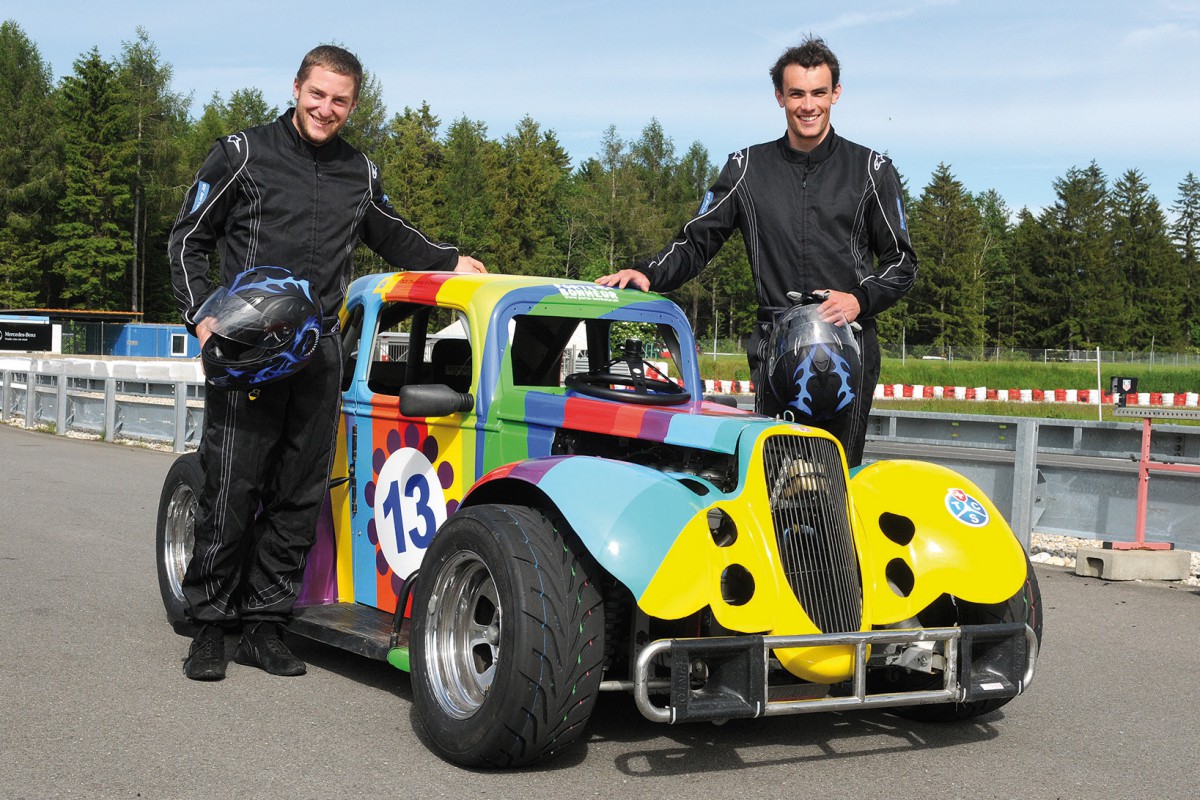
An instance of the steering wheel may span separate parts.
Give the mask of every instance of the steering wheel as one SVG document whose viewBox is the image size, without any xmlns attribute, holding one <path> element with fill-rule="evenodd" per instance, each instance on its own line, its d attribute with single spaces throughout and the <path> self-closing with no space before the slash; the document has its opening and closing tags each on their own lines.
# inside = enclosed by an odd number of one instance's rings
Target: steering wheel
<svg viewBox="0 0 1200 800">
<path fill-rule="evenodd" d="M 584 395 L 622 402 L 650 405 L 674 405 L 688 402 L 692 396 L 684 388 L 667 380 L 646 377 L 646 367 L 654 368 L 643 358 L 642 343 L 638 340 L 630 339 L 626 341 L 623 354 L 594 371 L 571 373 L 563 380 L 567 387 Z M 624 364 L 629 372 L 616 373 L 612 369 L 619 364 Z"/>
</svg>

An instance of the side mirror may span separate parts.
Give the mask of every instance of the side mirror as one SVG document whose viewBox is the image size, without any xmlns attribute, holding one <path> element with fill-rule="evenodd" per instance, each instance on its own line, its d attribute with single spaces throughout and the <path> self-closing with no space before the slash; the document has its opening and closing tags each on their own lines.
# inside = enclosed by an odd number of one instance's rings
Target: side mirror
<svg viewBox="0 0 1200 800">
<path fill-rule="evenodd" d="M 738 407 L 737 399 L 734 396 L 721 394 L 723 395 L 708 394 L 703 396 L 704 400 L 734 408 Z"/>
<path fill-rule="evenodd" d="M 471 393 L 459 393 L 446 384 L 414 384 L 401 387 L 399 395 L 399 408 L 402 415 L 409 417 L 423 417 L 446 416 L 453 413 L 468 412 L 474 408 L 475 400 Z"/>
</svg>

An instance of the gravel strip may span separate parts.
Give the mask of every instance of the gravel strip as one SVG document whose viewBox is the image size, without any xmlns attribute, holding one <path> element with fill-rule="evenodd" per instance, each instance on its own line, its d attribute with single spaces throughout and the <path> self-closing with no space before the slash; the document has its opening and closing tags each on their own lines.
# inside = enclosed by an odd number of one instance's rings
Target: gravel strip
<svg viewBox="0 0 1200 800">
<path fill-rule="evenodd" d="M 1079 548 L 1103 548 L 1104 541 L 1057 535 L 1036 533 L 1032 534 L 1030 558 L 1035 563 L 1066 567 L 1073 571 L 1076 564 L 1076 553 Z M 1191 552 L 1191 575 L 1178 583 L 1194 586 L 1200 586 L 1200 552 Z"/>
</svg>

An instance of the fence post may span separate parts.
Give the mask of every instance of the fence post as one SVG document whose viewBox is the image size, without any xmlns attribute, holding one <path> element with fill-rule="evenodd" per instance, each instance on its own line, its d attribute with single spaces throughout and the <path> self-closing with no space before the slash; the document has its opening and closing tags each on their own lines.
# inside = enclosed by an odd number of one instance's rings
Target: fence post
<svg viewBox="0 0 1200 800">
<path fill-rule="evenodd" d="M 174 385 L 175 397 L 175 423 L 174 452 L 183 453 L 186 448 L 187 422 L 187 384 L 178 380 Z"/>
<path fill-rule="evenodd" d="M 106 377 L 104 387 L 104 407 L 103 440 L 111 442 L 116 440 L 116 379 L 112 377 Z"/>
<path fill-rule="evenodd" d="M 34 430 L 37 414 L 37 403 L 36 376 L 31 366 L 30 371 L 26 373 L 25 390 L 25 405 L 24 428 L 27 430 Z"/>
<path fill-rule="evenodd" d="M 2 370 L 0 373 L 0 422 L 8 420 L 9 412 L 9 403 L 11 376 L 10 370 Z"/>
<path fill-rule="evenodd" d="M 1036 498 L 1037 470 L 1037 447 L 1039 423 L 1036 418 L 1022 419 L 1017 425 L 1017 438 L 1014 459 L 1013 490 L 1011 517 L 1011 523 L 1014 533 L 1027 552 L 1030 548 L 1033 523 L 1033 509 Z"/>
<path fill-rule="evenodd" d="M 67 401 L 67 376 L 63 373 L 59 373 L 56 377 L 57 401 L 56 418 L 55 422 L 57 435 L 66 435 L 67 425 L 67 413 L 66 409 Z"/>
</svg>

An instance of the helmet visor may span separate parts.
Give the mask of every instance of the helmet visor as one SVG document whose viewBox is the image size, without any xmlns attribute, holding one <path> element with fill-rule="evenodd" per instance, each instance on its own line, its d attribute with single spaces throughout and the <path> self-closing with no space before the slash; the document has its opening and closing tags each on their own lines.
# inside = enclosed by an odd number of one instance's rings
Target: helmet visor
<svg viewBox="0 0 1200 800">
<path fill-rule="evenodd" d="M 858 352 L 858 346 L 848 324 L 840 325 L 820 321 L 817 306 L 797 306 L 790 309 L 779 322 L 779 327 L 786 331 L 786 339 L 780 339 L 781 344 L 785 340 L 787 346 L 797 350 L 818 343 L 836 345 Z"/>
<path fill-rule="evenodd" d="M 271 303 L 267 303 L 265 312 L 258 304 L 252 304 L 239 295 L 230 292 L 222 286 L 204 302 L 196 315 L 197 323 L 207 318 L 213 334 L 248 347 L 259 347 L 268 349 L 285 345 L 290 342 L 295 333 L 294 324 L 271 313 Z M 262 300 L 261 296 L 252 299 Z"/>
</svg>

